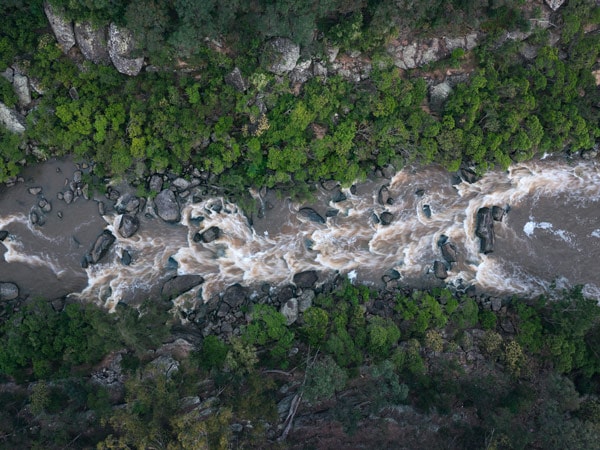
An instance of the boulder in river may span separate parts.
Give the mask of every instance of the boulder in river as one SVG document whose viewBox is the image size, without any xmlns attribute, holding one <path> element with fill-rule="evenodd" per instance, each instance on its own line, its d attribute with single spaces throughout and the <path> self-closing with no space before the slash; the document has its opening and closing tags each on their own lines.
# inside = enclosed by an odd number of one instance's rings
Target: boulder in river
<svg viewBox="0 0 600 450">
<path fill-rule="evenodd" d="M 180 295 L 201 284 L 204 282 L 204 278 L 199 275 L 183 275 L 179 276 L 175 276 L 164 283 L 161 291 L 162 297 L 169 300 L 175 298 Z"/>
<path fill-rule="evenodd" d="M 442 255 L 446 262 L 450 263 L 457 262 L 457 249 L 455 244 L 449 241 L 445 241 L 441 246 L 441 249 Z"/>
<path fill-rule="evenodd" d="M 299 214 L 305 217 L 314 222 L 323 224 L 326 222 L 324 218 L 313 209 L 308 207 L 304 207 L 299 210 Z"/>
<path fill-rule="evenodd" d="M 0 241 L 4 241 L 8 236 L 9 235 L 8 231 L 4 230 L 0 230 Z"/>
<path fill-rule="evenodd" d="M 154 200 L 157 215 L 162 219 L 167 222 L 178 222 L 180 219 L 180 210 L 179 205 L 174 194 L 172 190 L 165 189 L 158 194 Z"/>
<path fill-rule="evenodd" d="M 221 236 L 221 231 L 217 226 L 212 226 L 202 233 L 198 232 L 194 235 L 193 242 L 201 242 L 208 243 L 212 242 L 217 239 Z"/>
<path fill-rule="evenodd" d="M 393 214 L 392 213 L 388 211 L 384 211 L 379 217 L 382 225 L 387 225 L 391 224 L 394 218 Z"/>
<path fill-rule="evenodd" d="M 137 231 L 139 227 L 139 219 L 135 216 L 128 214 L 124 214 L 121 218 L 118 230 L 122 237 L 128 238 L 134 235 Z"/>
<path fill-rule="evenodd" d="M 493 206 L 492 209 L 492 216 L 494 221 L 502 221 L 503 218 L 505 214 L 505 209 L 499 206 Z"/>
<path fill-rule="evenodd" d="M 467 182 L 473 184 L 471 183 L 475 183 L 478 179 L 478 178 L 477 174 L 473 171 L 469 169 L 463 168 L 460 172 L 461 177 Z"/>
<path fill-rule="evenodd" d="M 0 282 L 0 301 L 11 300 L 16 299 L 19 295 L 19 289 L 17 285 L 13 283 L 9 282 Z"/>
<path fill-rule="evenodd" d="M 493 252 L 494 246 L 494 235 L 492 211 L 487 207 L 478 209 L 476 221 L 476 230 L 475 232 L 476 236 L 480 238 L 480 252 L 487 254 Z"/>
<path fill-rule="evenodd" d="M 299 288 L 305 289 L 308 288 L 312 288 L 317 281 L 318 277 L 317 272 L 313 270 L 301 272 L 294 275 L 293 280 L 294 284 Z"/>
<path fill-rule="evenodd" d="M 383 205 L 387 204 L 390 197 L 389 191 L 388 187 L 384 185 L 380 189 L 378 193 L 378 200 L 379 204 Z"/>
<path fill-rule="evenodd" d="M 131 264 L 132 260 L 132 258 L 130 252 L 126 250 L 123 250 L 121 258 L 121 263 L 126 266 L 128 266 Z"/>
<path fill-rule="evenodd" d="M 434 275 L 438 278 L 443 280 L 447 278 L 448 276 L 446 263 L 439 261 L 436 260 L 434 263 L 433 268 Z"/>
<path fill-rule="evenodd" d="M 106 254 L 111 246 L 116 240 L 115 236 L 108 230 L 104 230 L 98 237 L 95 242 L 91 250 L 86 257 L 89 264 L 95 264 L 99 262 Z"/>
</svg>

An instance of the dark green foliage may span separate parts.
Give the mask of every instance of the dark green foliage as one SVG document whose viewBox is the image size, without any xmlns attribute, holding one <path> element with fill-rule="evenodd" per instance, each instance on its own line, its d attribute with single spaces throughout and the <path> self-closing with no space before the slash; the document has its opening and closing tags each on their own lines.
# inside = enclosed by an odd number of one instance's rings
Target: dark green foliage
<svg viewBox="0 0 600 450">
<path fill-rule="evenodd" d="M 227 354 L 229 350 L 227 345 L 221 341 L 216 336 L 210 335 L 203 340 L 201 351 L 194 358 L 197 362 L 199 366 L 205 370 L 217 369 L 218 370 L 223 368 Z"/>
<path fill-rule="evenodd" d="M 269 344 L 270 348 L 270 353 L 273 358 L 280 361 L 284 359 L 292 344 L 294 339 L 294 333 L 287 328 L 285 316 L 277 311 L 273 307 L 266 305 L 255 305 L 252 315 L 252 322 L 245 328 L 242 339 L 246 343 L 252 345 L 259 345 L 264 346 Z"/>
<path fill-rule="evenodd" d="M 340 391 L 345 387 L 347 379 L 347 375 L 345 371 L 337 365 L 333 359 L 329 356 L 325 356 L 311 363 L 307 369 L 306 380 L 303 390 L 303 395 L 306 400 L 311 403 L 327 400 L 333 396 L 336 391 Z"/>
</svg>

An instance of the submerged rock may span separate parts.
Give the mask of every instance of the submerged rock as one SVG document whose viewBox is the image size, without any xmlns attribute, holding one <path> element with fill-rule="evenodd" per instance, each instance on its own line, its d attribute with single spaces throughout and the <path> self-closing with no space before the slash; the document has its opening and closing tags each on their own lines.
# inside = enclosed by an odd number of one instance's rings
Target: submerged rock
<svg viewBox="0 0 600 450">
<path fill-rule="evenodd" d="M 0 230 L 0 241 L 4 241 L 8 236 L 9 235 L 8 231 L 4 230 Z"/>
<path fill-rule="evenodd" d="M 114 235 L 108 230 L 104 230 L 98 237 L 95 242 L 90 252 L 86 257 L 89 264 L 95 264 L 99 262 L 106 254 L 116 239 Z"/>
<path fill-rule="evenodd" d="M 305 217 L 314 222 L 323 224 L 326 222 L 324 218 L 313 209 L 308 207 L 304 207 L 299 210 L 299 214 Z"/>
<path fill-rule="evenodd" d="M 505 209 L 498 206 L 493 206 L 492 209 L 492 216 L 494 221 L 502 221 L 505 214 Z"/>
<path fill-rule="evenodd" d="M 493 219 L 491 210 L 487 207 L 478 209 L 476 221 L 476 230 L 475 232 L 476 236 L 480 238 L 480 252 L 487 254 L 493 252 L 494 248 L 494 238 Z"/>
<path fill-rule="evenodd" d="M 381 222 L 382 225 L 387 225 L 391 224 L 394 218 L 394 217 L 392 213 L 388 211 L 384 211 L 380 216 L 379 218 Z"/>
<path fill-rule="evenodd" d="M 177 297 L 204 282 L 204 278 L 199 275 L 182 275 L 180 276 L 176 276 L 172 278 L 164 283 L 161 292 L 162 297 L 169 300 Z"/>
<path fill-rule="evenodd" d="M 121 218 L 118 230 L 122 237 L 128 238 L 134 235 L 137 231 L 140 223 L 138 218 L 134 216 L 128 214 L 124 214 Z"/>
<path fill-rule="evenodd" d="M 293 280 L 294 284 L 299 288 L 305 289 L 306 288 L 312 288 L 317 281 L 318 277 L 316 270 L 310 270 L 308 271 L 301 272 L 294 275 Z"/>
<path fill-rule="evenodd" d="M 179 205 L 174 194 L 171 190 L 165 189 L 158 194 L 154 200 L 157 215 L 162 219 L 167 222 L 178 222 L 180 219 L 180 212 Z"/>
<path fill-rule="evenodd" d="M 0 301 L 11 300 L 16 299 L 19 295 L 19 289 L 17 285 L 13 283 L 9 282 L 0 282 Z"/>
</svg>

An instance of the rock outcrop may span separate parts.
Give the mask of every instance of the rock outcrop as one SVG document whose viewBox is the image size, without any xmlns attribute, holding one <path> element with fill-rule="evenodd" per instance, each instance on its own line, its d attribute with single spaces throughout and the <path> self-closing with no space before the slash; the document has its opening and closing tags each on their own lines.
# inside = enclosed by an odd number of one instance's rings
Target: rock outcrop
<svg viewBox="0 0 600 450">
<path fill-rule="evenodd" d="M 245 81 L 239 68 L 235 67 L 233 71 L 226 75 L 224 78 L 225 83 L 231 86 L 237 90 L 243 92 L 247 90 L 248 86 L 247 82 Z"/>
<path fill-rule="evenodd" d="M 0 123 L 4 125 L 9 131 L 16 133 L 23 133 L 25 130 L 24 122 L 18 113 L 14 110 L 6 106 L 4 103 L 0 102 Z"/>
<path fill-rule="evenodd" d="M 162 219 L 167 222 L 178 222 L 180 219 L 180 208 L 173 191 L 166 189 L 158 194 L 154 200 L 156 210 L 156 214 Z"/>
<path fill-rule="evenodd" d="M 545 0 L 545 3 L 554 11 L 558 10 L 563 4 L 564 4 L 565 0 Z"/>
<path fill-rule="evenodd" d="M 32 100 L 31 93 L 29 87 L 29 82 L 28 77 L 24 75 L 19 73 L 15 73 L 13 79 L 13 88 L 16 94 L 19 101 L 19 106 L 24 107 L 30 104 Z"/>
<path fill-rule="evenodd" d="M 266 43 L 264 49 L 263 48 L 262 60 L 264 66 L 268 71 L 279 75 L 283 75 L 293 70 L 300 56 L 300 47 L 288 38 L 277 37 Z"/>
<path fill-rule="evenodd" d="M 305 217 L 314 222 L 318 223 L 323 224 L 326 222 L 324 218 L 313 209 L 308 207 L 304 207 L 299 210 L 299 214 Z"/>
<path fill-rule="evenodd" d="M 121 28 L 116 25 L 111 23 L 108 32 L 108 53 L 111 61 L 119 72 L 130 76 L 134 76 L 138 75 L 143 65 L 144 61 L 144 57 L 133 58 L 129 56 L 135 47 L 133 35 L 128 29 Z"/>
<path fill-rule="evenodd" d="M 452 51 L 459 48 L 470 50 L 474 48 L 477 44 L 478 35 L 473 33 L 462 37 L 450 38 L 446 37 L 442 38 L 435 38 L 412 42 L 393 42 L 387 47 L 387 51 L 393 59 L 394 64 L 401 69 L 413 69 L 439 60 L 449 56 Z"/>
<path fill-rule="evenodd" d="M 47 1 L 44 5 L 44 11 L 56 38 L 65 55 L 76 43 L 75 35 L 72 22 L 64 18 L 64 14 L 59 10 L 53 7 Z"/>
<path fill-rule="evenodd" d="M 79 48 L 86 59 L 96 64 L 109 64 L 111 60 L 108 52 L 106 27 L 95 28 L 91 23 L 86 21 L 87 22 L 75 23 L 74 30 L 76 42 Z"/>
</svg>

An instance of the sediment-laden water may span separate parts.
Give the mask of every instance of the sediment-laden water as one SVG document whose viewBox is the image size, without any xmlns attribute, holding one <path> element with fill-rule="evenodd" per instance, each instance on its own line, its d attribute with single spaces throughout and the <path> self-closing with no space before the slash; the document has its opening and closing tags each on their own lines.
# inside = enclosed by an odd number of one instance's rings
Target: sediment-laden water
<svg viewBox="0 0 600 450">
<path fill-rule="evenodd" d="M 298 210 L 306 205 L 294 204 L 271 193 L 255 197 L 265 208 L 263 217 L 250 221 L 237 206 L 220 198 L 180 199 L 182 220 L 177 224 L 169 224 L 150 214 L 139 213 L 140 229 L 127 240 L 117 232 L 120 216 L 110 208 L 110 201 L 99 195 L 109 206 L 104 217 L 99 214 L 96 201 L 79 197 L 69 206 L 55 196 L 64 189 L 75 167 L 71 161 L 53 161 L 26 170 L 24 183 L 0 190 L 0 229 L 11 233 L 0 245 L 0 280 L 18 283 L 22 296 L 58 297 L 71 293 L 111 308 L 119 301 L 136 301 L 148 295 L 170 275 L 200 274 L 206 282 L 179 299 L 178 303 L 207 300 L 235 282 L 250 286 L 263 281 L 276 285 L 290 282 L 295 273 L 313 269 L 326 273 L 340 272 L 364 282 L 382 286 L 381 276 L 392 268 L 400 274 L 401 282 L 414 286 L 440 284 L 431 271 L 434 260 L 443 261 L 438 243 L 444 234 L 458 249 L 458 262 L 451 265 L 446 283 L 464 287 L 473 284 L 489 293 L 535 295 L 553 286 L 585 285 L 586 293 L 600 299 L 600 280 L 596 272 L 600 253 L 600 168 L 596 162 L 547 160 L 514 165 L 507 171 L 491 172 L 477 182 L 453 184 L 453 176 L 438 167 L 406 168 L 389 179 L 374 179 L 342 192 L 347 199 L 333 203 L 333 192 L 321 188 L 310 206 L 325 219 L 324 223 L 313 222 Z M 501 222 L 495 222 L 495 252 L 485 255 L 479 252 L 479 239 L 475 236 L 476 214 L 480 207 L 497 205 L 509 210 Z M 82 269 L 81 261 L 102 229 L 111 230 L 117 240 L 100 263 Z M 30 212 L 43 196 L 52 203 L 52 211 L 44 214 L 44 225 L 31 225 Z M 218 239 L 210 243 L 194 242 L 194 235 L 214 226 L 223 231 Z M 391 202 L 381 205 L 377 193 L 387 183 Z M 385 210 L 394 216 L 388 226 L 377 222 Z M 119 259 L 125 249 L 133 258 L 127 267 Z M 27 189 L 41 186 L 42 192 L 33 196 Z"/>
</svg>

